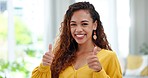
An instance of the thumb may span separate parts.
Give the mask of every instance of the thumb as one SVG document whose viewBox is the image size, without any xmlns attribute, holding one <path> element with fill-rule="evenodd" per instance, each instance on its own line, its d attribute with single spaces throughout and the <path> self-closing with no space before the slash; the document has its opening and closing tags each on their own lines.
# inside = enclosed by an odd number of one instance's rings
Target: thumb
<svg viewBox="0 0 148 78">
<path fill-rule="evenodd" d="M 93 51 L 94 55 L 97 55 L 97 50 L 98 52 L 97 47 L 98 46 L 94 47 Z"/>
<path fill-rule="evenodd" d="M 52 44 L 51 45 L 50 43 L 48 48 L 50 53 L 52 50 Z"/>
</svg>

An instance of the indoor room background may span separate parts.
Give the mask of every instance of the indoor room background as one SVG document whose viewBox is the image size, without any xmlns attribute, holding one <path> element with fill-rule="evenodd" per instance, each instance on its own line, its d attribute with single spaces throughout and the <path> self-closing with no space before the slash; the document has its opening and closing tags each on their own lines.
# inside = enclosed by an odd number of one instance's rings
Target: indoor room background
<svg viewBox="0 0 148 78">
<path fill-rule="evenodd" d="M 60 25 L 63 19 L 65 12 L 69 5 L 75 2 L 84 1 L 88 1 L 93 4 L 100 15 L 101 20 L 106 34 L 113 51 L 115 51 L 119 59 L 123 74 L 124 78 L 148 78 L 148 21 L 148 0 L 0 0 L 0 78 L 30 78 L 31 73 L 34 68 L 40 64 L 42 56 L 48 49 L 48 46 L 50 43 L 53 44 L 59 32 Z"/>
</svg>

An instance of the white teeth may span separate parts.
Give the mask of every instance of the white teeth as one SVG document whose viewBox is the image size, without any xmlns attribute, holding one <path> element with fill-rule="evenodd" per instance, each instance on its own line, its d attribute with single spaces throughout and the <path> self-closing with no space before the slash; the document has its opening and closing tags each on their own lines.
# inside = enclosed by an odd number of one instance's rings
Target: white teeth
<svg viewBox="0 0 148 78">
<path fill-rule="evenodd" d="M 75 35 L 78 37 L 83 37 L 85 35 Z"/>
</svg>

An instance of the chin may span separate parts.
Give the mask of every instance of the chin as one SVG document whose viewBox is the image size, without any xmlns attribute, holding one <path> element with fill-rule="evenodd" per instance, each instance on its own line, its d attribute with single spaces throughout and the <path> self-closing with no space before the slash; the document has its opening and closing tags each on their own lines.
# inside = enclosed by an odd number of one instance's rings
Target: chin
<svg viewBox="0 0 148 78">
<path fill-rule="evenodd" d="M 84 44 L 86 42 L 84 41 L 75 41 L 79 44 Z"/>
</svg>

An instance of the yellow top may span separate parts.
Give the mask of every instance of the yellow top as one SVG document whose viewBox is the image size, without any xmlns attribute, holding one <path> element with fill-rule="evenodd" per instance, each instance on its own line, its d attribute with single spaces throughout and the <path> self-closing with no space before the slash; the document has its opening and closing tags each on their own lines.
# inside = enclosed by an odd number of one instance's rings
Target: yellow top
<svg viewBox="0 0 148 78">
<path fill-rule="evenodd" d="M 115 53 L 116 52 L 114 52 L 107 50 L 102 49 L 97 55 L 100 62 L 102 66 L 102 70 L 100 72 L 96 72 L 89 68 L 88 65 L 85 65 L 77 70 L 75 70 L 73 66 L 71 66 L 67 67 L 64 71 L 60 73 L 59 78 L 122 78 L 122 74 L 119 62 L 117 57 Z M 32 73 L 32 77 L 30 78 L 51 78 L 51 74 L 50 67 L 48 66 L 43 66 L 41 63 L 40 66 L 36 67 L 33 71 Z"/>
</svg>

